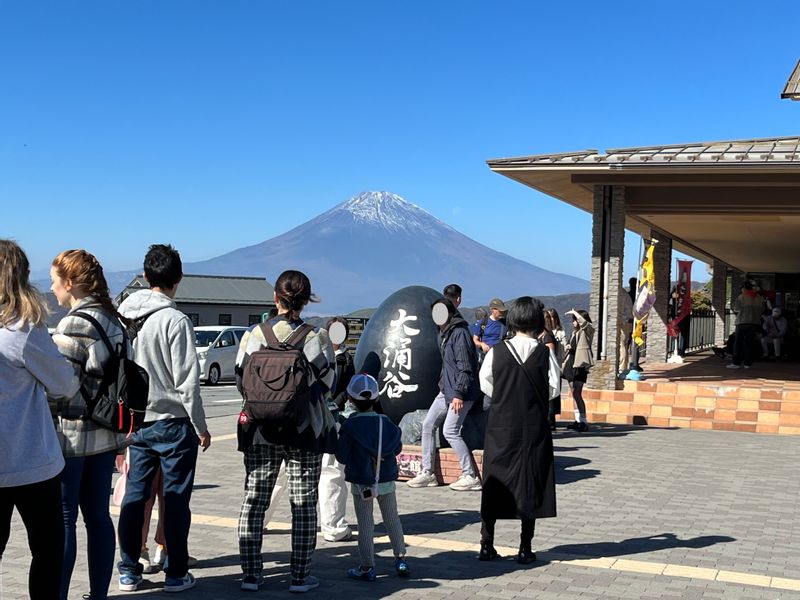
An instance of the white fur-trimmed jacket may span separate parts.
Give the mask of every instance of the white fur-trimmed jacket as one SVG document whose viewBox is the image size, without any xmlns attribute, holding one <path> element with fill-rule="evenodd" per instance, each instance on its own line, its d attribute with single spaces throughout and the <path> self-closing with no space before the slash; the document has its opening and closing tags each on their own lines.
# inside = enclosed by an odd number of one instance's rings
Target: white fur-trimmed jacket
<svg viewBox="0 0 800 600">
<path fill-rule="evenodd" d="M 56 328 L 53 338 L 61 353 L 70 363 L 83 388 L 90 397 L 95 397 L 101 386 L 107 364 L 111 356 L 100 334 L 91 322 L 74 314 L 79 312 L 88 314 L 99 322 L 117 352 L 121 350 L 123 343 L 130 354 L 130 347 L 123 336 L 122 326 L 116 316 L 108 313 L 93 296 L 85 297 L 63 317 Z M 65 458 L 93 455 L 123 448 L 126 444 L 125 435 L 116 433 L 99 425 L 85 417 L 87 405 L 80 390 L 70 398 L 56 400 L 50 399 L 51 409 L 55 412 L 59 439 Z"/>
</svg>

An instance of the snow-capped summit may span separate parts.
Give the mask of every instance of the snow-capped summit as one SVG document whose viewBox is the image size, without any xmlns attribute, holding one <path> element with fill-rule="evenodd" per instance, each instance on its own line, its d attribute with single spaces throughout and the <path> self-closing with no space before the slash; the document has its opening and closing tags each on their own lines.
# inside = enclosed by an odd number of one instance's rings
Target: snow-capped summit
<svg viewBox="0 0 800 600">
<path fill-rule="evenodd" d="M 381 191 L 370 191 L 361 193 L 342 203 L 320 216 L 320 221 L 325 221 L 331 218 L 339 217 L 344 213 L 349 213 L 356 223 L 381 228 L 391 232 L 411 234 L 422 234 L 431 233 L 438 228 L 452 229 L 420 207 L 391 192 Z"/>
<path fill-rule="evenodd" d="M 310 277 L 313 291 L 324 298 L 324 304 L 313 307 L 328 314 L 345 314 L 360 308 L 376 306 L 392 293 L 405 286 L 416 284 L 439 289 L 453 282 L 462 284 L 464 304 L 468 306 L 486 305 L 492 297 L 512 298 L 522 295 L 550 295 L 588 291 L 588 281 L 543 269 L 491 249 L 473 240 L 439 220 L 423 209 L 394 194 L 385 191 L 361 193 L 285 233 L 255 245 L 238 249 L 207 261 L 184 265 L 184 272 L 198 274 L 228 274 L 261 276 L 272 282 L 284 269 L 300 269 Z"/>
</svg>

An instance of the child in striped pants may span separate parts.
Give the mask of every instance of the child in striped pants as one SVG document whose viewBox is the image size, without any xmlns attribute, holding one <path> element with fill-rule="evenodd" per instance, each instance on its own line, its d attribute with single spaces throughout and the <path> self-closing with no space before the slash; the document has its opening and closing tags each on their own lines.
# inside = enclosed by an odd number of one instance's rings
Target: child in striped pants
<svg viewBox="0 0 800 600">
<path fill-rule="evenodd" d="M 395 558 L 395 570 L 399 576 L 408 576 L 409 568 L 405 558 L 405 546 L 402 525 L 398 514 L 395 490 L 395 481 L 398 475 L 397 455 L 402 450 L 401 431 L 387 416 L 374 413 L 373 406 L 379 395 L 378 383 L 372 376 L 365 374 L 355 374 L 346 388 L 349 400 L 357 411 L 341 427 L 336 454 L 337 460 L 345 466 L 345 480 L 351 483 L 354 507 L 358 523 L 358 541 L 360 565 L 349 570 L 348 577 L 366 581 L 374 581 L 376 577 L 374 566 L 374 531 L 373 508 L 376 500 L 380 509 L 384 525 L 388 533 Z"/>
</svg>

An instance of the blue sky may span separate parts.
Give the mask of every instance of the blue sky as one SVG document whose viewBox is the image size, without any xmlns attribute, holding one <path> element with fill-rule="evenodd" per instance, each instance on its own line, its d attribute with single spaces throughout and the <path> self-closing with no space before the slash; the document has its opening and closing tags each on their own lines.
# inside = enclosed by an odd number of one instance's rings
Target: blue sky
<svg viewBox="0 0 800 600">
<path fill-rule="evenodd" d="M 484 162 L 490 158 L 574 150 L 797 134 L 800 106 L 778 97 L 798 55 L 796 42 L 800 8 L 797 2 L 558 2 L 459 2 L 117 1 L 49 2 L 0 0 L 0 237 L 15 237 L 27 251 L 34 269 L 44 269 L 63 248 L 84 247 L 95 253 L 108 270 L 138 267 L 148 243 L 171 241 L 188 261 L 208 258 L 276 236 L 364 190 L 388 190 L 403 196 L 478 241 L 548 269 L 589 277 L 591 216 L 489 171 Z M 634 274 L 639 238 L 630 234 L 625 275 Z"/>
</svg>

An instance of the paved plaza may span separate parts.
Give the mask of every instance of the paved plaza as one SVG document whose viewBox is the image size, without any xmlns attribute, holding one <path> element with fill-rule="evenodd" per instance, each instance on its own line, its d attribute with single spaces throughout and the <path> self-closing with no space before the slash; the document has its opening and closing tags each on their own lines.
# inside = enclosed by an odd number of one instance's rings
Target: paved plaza
<svg viewBox="0 0 800 600">
<path fill-rule="evenodd" d="M 538 521 L 534 544 L 540 561 L 525 567 L 510 559 L 517 547 L 518 523 L 499 521 L 497 545 L 509 559 L 485 564 L 476 560 L 479 533 L 479 493 L 457 493 L 446 488 L 414 489 L 398 484 L 398 502 L 407 538 L 412 576 L 408 581 L 395 577 L 387 538 L 379 539 L 378 580 L 373 583 L 349 581 L 344 572 L 358 563 L 356 542 L 326 543 L 320 536 L 311 571 L 322 581 L 319 589 L 308 593 L 308 598 L 354 600 L 380 598 L 486 598 L 777 599 L 800 599 L 800 436 L 777 436 L 730 432 L 595 425 L 587 434 L 560 431 L 555 435 L 558 518 Z M 235 442 L 236 391 L 230 386 L 203 389 L 213 443 L 211 449 L 200 457 L 194 494 L 190 552 L 201 561 L 192 570 L 198 580 L 196 588 L 181 594 L 186 599 L 248 598 L 240 589 L 236 527 L 243 486 L 243 464 Z M 286 498 L 264 540 L 266 584 L 257 595 L 288 598 L 289 508 Z M 11 539 L 0 569 L 0 600 L 27 598 L 28 553 L 22 523 L 15 517 Z M 134 595 L 118 592 L 116 576 L 112 581 L 111 596 L 162 597 L 163 574 L 155 574 Z M 88 593 L 85 557 L 80 551 L 69 598 Z M 79 548 L 85 552 L 85 538 L 79 528 Z"/>
</svg>

